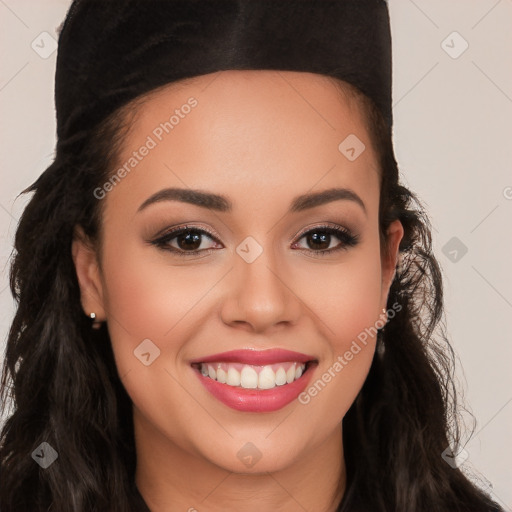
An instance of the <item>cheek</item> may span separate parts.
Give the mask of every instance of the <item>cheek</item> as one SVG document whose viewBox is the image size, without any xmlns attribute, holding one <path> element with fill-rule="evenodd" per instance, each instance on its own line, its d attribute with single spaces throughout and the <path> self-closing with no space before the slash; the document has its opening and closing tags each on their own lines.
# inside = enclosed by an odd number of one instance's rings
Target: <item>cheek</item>
<svg viewBox="0 0 512 512">
<path fill-rule="evenodd" d="M 378 242 L 372 240 L 365 243 L 363 247 L 350 249 L 339 263 L 331 264 L 318 263 L 314 265 L 303 262 L 294 268 L 294 276 L 290 278 L 295 284 L 294 290 L 301 299 L 318 317 L 317 325 L 322 327 L 322 333 L 329 342 L 333 353 L 341 353 L 345 351 L 348 344 L 367 328 L 374 325 L 380 315 L 381 281 L 381 265 Z"/>
<path fill-rule="evenodd" d="M 185 325 L 190 326 L 190 319 L 201 310 L 200 300 L 212 285 L 212 270 L 205 265 L 189 266 L 171 266 L 166 263 L 165 255 L 159 255 L 152 251 L 130 248 L 125 251 L 118 246 L 109 251 L 105 251 L 104 273 L 106 278 L 105 306 L 112 321 L 108 323 L 114 349 L 129 348 L 134 349 L 142 340 L 147 338 L 154 341 L 161 349 L 165 348 L 163 340 L 172 339 L 173 352 L 178 350 L 180 337 L 175 336 Z"/>
<path fill-rule="evenodd" d="M 307 298 L 307 304 L 318 314 L 319 320 L 317 324 L 322 330 L 323 338 L 328 341 L 324 357 L 316 371 L 314 378 L 299 399 L 299 403 L 306 407 L 311 417 L 324 417 L 326 428 L 335 428 L 348 410 L 359 392 L 367 376 L 374 355 L 377 329 L 380 328 L 381 266 L 378 242 L 369 244 L 363 249 L 356 251 L 340 265 L 324 268 L 314 273 L 309 269 L 310 281 L 304 281 L 302 296 Z"/>
<path fill-rule="evenodd" d="M 205 295 L 218 279 L 212 273 L 211 266 L 200 264 L 196 266 L 172 266 L 166 262 L 165 256 L 132 246 L 124 248 L 119 244 L 105 245 L 103 265 L 106 283 L 105 305 L 109 319 L 108 327 L 117 369 L 124 386 L 132 401 L 145 417 L 153 418 L 156 425 L 165 425 L 167 435 L 179 436 L 192 413 L 185 407 L 179 417 L 169 415 L 167 411 L 176 410 L 188 396 L 178 382 L 188 376 L 182 374 L 183 369 L 179 363 L 182 350 L 202 327 L 208 301 Z M 136 357 L 149 351 L 152 362 L 147 366 Z M 153 360 L 155 345 L 159 353 Z M 146 349 L 140 350 L 144 341 Z M 144 340 L 151 340 L 149 347 Z M 181 439 L 179 443 L 185 443 L 186 439 Z"/>
</svg>

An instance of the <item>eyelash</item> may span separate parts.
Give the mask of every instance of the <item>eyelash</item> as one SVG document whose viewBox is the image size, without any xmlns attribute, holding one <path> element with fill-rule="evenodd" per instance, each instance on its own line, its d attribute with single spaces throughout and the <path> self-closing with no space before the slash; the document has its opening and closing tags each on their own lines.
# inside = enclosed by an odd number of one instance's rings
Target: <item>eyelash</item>
<svg viewBox="0 0 512 512">
<path fill-rule="evenodd" d="M 307 235 L 311 233 L 320 233 L 334 235 L 340 239 L 341 243 L 339 246 L 329 249 L 316 251 L 311 249 L 298 249 L 304 251 L 315 254 L 315 256 L 325 256 L 341 250 L 346 250 L 357 245 L 359 241 L 359 236 L 351 233 L 348 229 L 340 227 L 336 227 L 325 225 L 320 225 L 312 228 L 300 234 L 297 241 L 299 241 Z M 220 243 L 212 232 L 204 228 L 199 228 L 192 226 L 182 226 L 173 229 L 149 243 L 153 245 L 182 257 L 195 256 L 202 253 L 210 254 L 214 249 L 203 249 L 191 251 L 185 251 L 169 246 L 170 241 L 182 234 L 190 232 L 194 233 L 205 234 L 218 243 Z"/>
</svg>

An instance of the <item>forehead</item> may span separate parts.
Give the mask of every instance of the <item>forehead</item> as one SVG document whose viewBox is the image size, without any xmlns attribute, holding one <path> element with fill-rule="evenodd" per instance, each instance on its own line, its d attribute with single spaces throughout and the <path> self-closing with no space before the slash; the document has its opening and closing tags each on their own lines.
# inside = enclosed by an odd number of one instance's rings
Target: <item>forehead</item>
<svg viewBox="0 0 512 512">
<path fill-rule="evenodd" d="M 361 113 L 351 85 L 329 76 L 307 72 L 263 70 L 227 70 L 219 72 L 187 78 L 158 88 L 135 100 L 138 120 L 142 122 L 156 115 L 160 116 L 167 111 L 171 112 L 182 105 L 192 96 L 201 101 L 201 112 L 205 117 L 213 112 L 216 116 L 221 109 L 226 113 L 236 108 L 242 114 L 253 114 L 248 121 L 252 123 L 256 120 L 256 112 L 263 116 L 268 113 L 268 109 L 283 113 L 292 108 L 296 116 L 309 117 L 314 125 L 321 121 L 333 130 L 337 129 L 341 117 L 346 121 L 349 116 L 356 125 L 362 120 Z M 289 116 L 291 121 L 296 120 Z"/>
<path fill-rule="evenodd" d="M 162 87 L 139 100 L 136 115 L 132 118 L 130 130 L 124 140 L 117 164 L 130 170 L 109 196 L 121 196 L 131 182 L 130 195 L 137 188 L 141 196 L 153 193 L 159 188 L 177 186 L 223 192 L 229 196 L 229 187 L 235 193 L 251 191 L 255 197 L 277 189 L 295 196 L 315 187 L 320 189 L 332 186 L 349 185 L 371 193 L 377 182 L 376 160 L 359 106 L 353 97 L 338 87 L 335 80 L 319 74 L 268 70 L 234 71 L 230 70 L 196 77 Z M 143 146 L 149 147 L 142 159 L 138 155 L 134 166 L 126 165 Z M 351 159 L 347 149 L 362 153 L 355 159 Z"/>
</svg>

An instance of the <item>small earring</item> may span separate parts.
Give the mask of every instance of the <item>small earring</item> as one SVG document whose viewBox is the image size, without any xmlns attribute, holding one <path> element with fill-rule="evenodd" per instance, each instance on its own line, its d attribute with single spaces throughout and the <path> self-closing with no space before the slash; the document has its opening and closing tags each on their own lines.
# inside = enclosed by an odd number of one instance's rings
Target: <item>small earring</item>
<svg viewBox="0 0 512 512">
<path fill-rule="evenodd" d="M 93 312 L 91 312 L 89 316 L 91 320 L 93 320 L 92 324 L 92 328 L 95 329 L 99 329 L 101 326 L 101 322 L 97 321 L 96 318 L 96 314 Z"/>
</svg>

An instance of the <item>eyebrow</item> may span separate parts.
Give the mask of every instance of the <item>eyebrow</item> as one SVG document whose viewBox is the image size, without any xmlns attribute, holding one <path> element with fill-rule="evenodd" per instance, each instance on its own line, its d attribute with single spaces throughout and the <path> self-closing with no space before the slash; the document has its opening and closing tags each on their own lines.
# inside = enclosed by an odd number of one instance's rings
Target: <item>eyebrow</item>
<svg viewBox="0 0 512 512">
<path fill-rule="evenodd" d="M 192 189 L 171 188 L 167 188 L 159 191 L 152 195 L 143 202 L 138 209 L 139 212 L 145 209 L 150 205 L 164 201 L 177 201 L 187 203 L 221 212 L 231 212 L 233 209 L 233 204 L 227 197 L 220 195 Z M 293 199 L 289 208 L 289 213 L 296 213 L 338 200 L 346 200 L 354 202 L 360 206 L 366 215 L 367 213 L 365 205 L 361 198 L 352 190 L 345 188 L 332 188 L 319 192 L 303 194 Z"/>
</svg>

